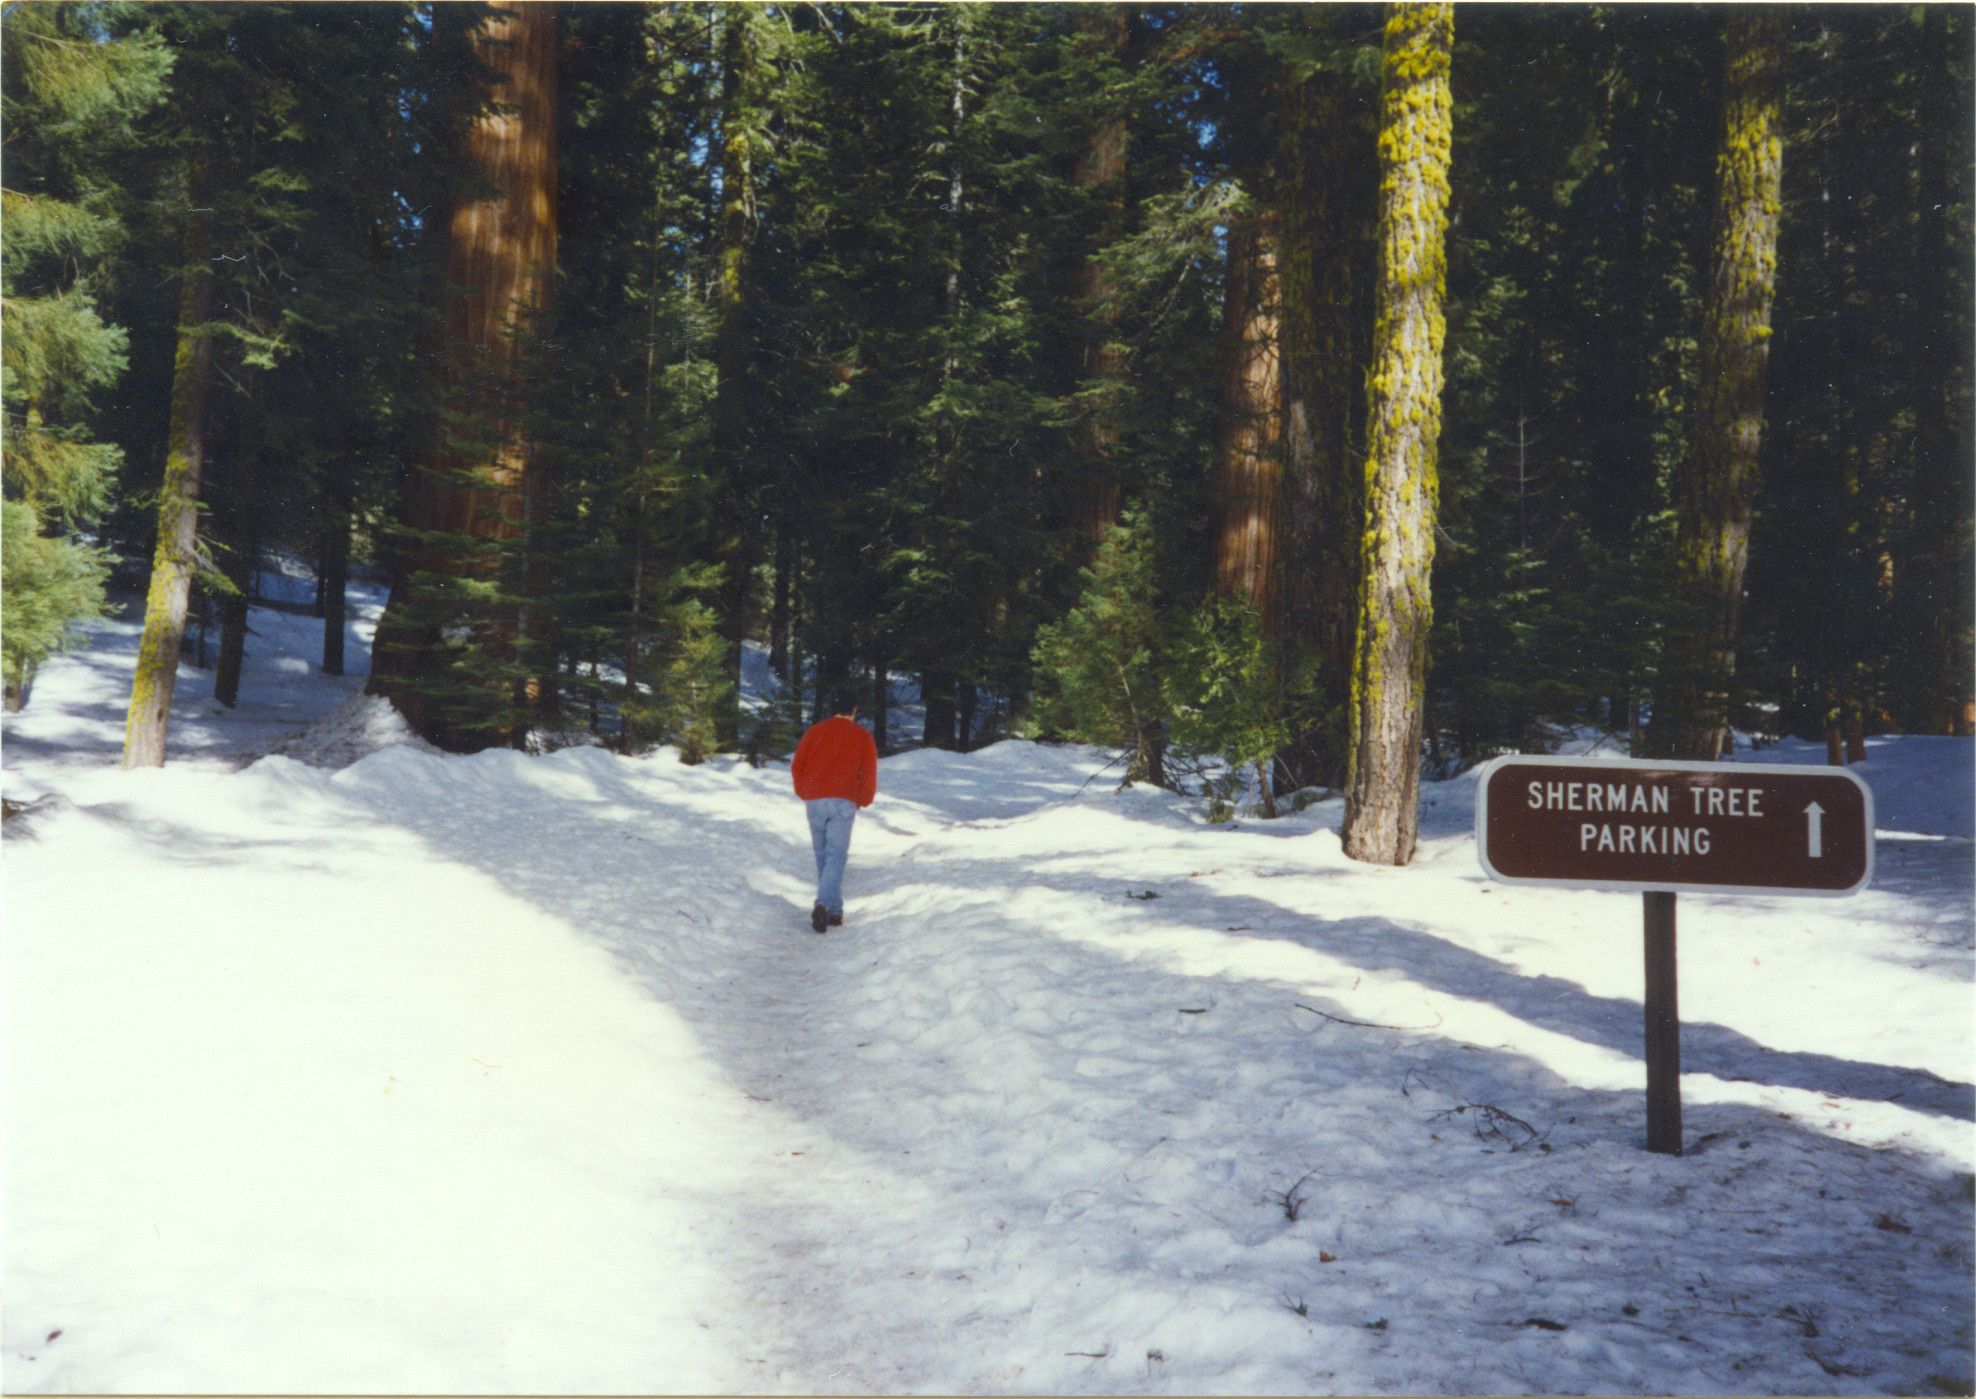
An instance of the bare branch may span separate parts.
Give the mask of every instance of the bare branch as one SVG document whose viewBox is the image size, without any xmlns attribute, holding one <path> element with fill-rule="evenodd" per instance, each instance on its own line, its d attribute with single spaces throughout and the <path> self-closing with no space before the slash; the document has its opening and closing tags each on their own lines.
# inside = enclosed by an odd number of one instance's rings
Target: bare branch
<svg viewBox="0 0 1976 1399">
<path fill-rule="evenodd" d="M 1433 1024 L 1420 1026 L 1403 1026 L 1372 1022 L 1365 1022 L 1338 1017 L 1301 1003 L 1293 1003 L 1296 1007 L 1335 1023 L 1364 1028 L 1378 1028 L 1399 1031 L 1422 1031 L 1437 1028 L 1445 1019 L 1437 1013 Z"/>
</svg>

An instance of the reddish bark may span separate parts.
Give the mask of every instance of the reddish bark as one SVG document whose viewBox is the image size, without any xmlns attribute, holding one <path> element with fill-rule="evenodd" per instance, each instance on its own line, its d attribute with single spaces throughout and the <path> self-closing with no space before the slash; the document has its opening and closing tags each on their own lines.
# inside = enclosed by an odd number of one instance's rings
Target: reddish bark
<svg viewBox="0 0 1976 1399">
<path fill-rule="evenodd" d="M 413 481 L 406 509 L 406 524 L 424 537 L 407 560 L 380 631 L 374 681 L 423 735 L 445 740 L 424 696 L 392 685 L 394 680 L 415 677 L 435 638 L 415 634 L 404 618 L 409 574 L 484 574 L 494 566 L 464 542 L 514 541 L 541 515 L 547 481 L 532 466 L 523 428 L 524 401 L 521 358 L 530 323 L 550 302 L 557 247 L 555 119 L 560 28 L 554 3 L 532 3 L 490 13 L 473 35 L 475 50 L 492 75 L 491 106 L 470 122 L 459 157 L 472 176 L 449 221 L 444 327 L 449 423 Z M 537 622 L 511 612 L 493 624 L 497 642 L 532 632 Z M 543 681 L 531 678 L 520 698 L 531 706 L 541 698 Z"/>
<path fill-rule="evenodd" d="M 1217 590 L 1259 609 L 1266 634 L 1274 635 L 1277 617 L 1277 505 L 1283 464 L 1279 337 L 1281 309 L 1278 274 L 1279 217 L 1267 208 L 1236 223 L 1229 232 L 1221 403 L 1213 491 L 1218 520 L 1216 562 Z"/>
</svg>

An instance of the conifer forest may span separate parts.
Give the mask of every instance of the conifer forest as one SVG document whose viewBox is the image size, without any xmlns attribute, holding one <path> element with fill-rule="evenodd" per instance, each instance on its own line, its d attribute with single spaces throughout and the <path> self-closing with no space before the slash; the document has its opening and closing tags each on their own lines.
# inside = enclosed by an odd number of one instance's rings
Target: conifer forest
<svg viewBox="0 0 1976 1399">
<path fill-rule="evenodd" d="M 7 1394 L 1976 1394 L 1976 193 L 1976 5 L 895 0 L 0 0 L 0 930 L 0 1389 Z"/>
<path fill-rule="evenodd" d="M 16 4 L 5 9 L 5 675 L 9 708 L 32 704 L 35 669 L 106 607 L 143 622 L 123 763 L 163 764 L 177 658 L 209 651 L 221 703 L 238 683 L 256 560 L 282 554 L 312 569 L 328 674 L 340 674 L 348 581 L 388 582 L 369 683 L 428 741 L 460 753 L 575 733 L 622 752 L 786 754 L 808 720 L 861 698 L 881 748 L 972 749 L 1013 734 L 1112 747 L 1133 782 L 1182 784 L 1209 758 L 1274 801 L 1341 791 L 1348 855 L 1405 864 L 1423 778 L 1586 725 L 1625 735 L 1639 753 L 1710 760 L 1752 736 L 1822 739 L 1838 763 L 1874 733 L 1969 734 L 1972 725 L 1971 12 L 1962 5 L 815 4 Z M 739 680 L 751 647 L 786 684 L 772 706 L 744 708 Z M 891 676 L 917 685 L 911 730 L 887 711 Z"/>
</svg>

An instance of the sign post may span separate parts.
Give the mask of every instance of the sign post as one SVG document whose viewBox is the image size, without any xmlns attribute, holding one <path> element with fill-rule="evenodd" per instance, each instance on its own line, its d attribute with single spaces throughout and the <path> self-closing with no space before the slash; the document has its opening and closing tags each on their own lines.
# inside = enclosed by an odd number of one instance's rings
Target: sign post
<svg viewBox="0 0 1976 1399">
<path fill-rule="evenodd" d="M 1852 771 L 1830 767 L 1506 756 L 1485 765 L 1478 783 L 1476 817 L 1478 856 L 1485 872 L 1499 883 L 1642 891 L 1645 950 L 1645 1039 L 1648 1150 L 1681 1155 L 1680 1062 L 1675 900 L 1677 891 L 1847 896 L 1867 886 L 1874 865 L 1872 792 Z"/>
<path fill-rule="evenodd" d="M 1649 1151 L 1680 1156 L 1682 1152 L 1679 1019 L 1676 949 L 1676 896 L 1673 892 L 1649 891 L 1644 894 L 1645 988 L 1644 1002 L 1647 1093 L 1647 1142 Z"/>
</svg>

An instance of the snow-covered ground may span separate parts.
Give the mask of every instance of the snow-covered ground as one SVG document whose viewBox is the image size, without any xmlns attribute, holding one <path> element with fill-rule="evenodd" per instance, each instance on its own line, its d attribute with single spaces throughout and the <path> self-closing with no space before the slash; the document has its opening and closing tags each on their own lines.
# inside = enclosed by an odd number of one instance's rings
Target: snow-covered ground
<svg viewBox="0 0 1976 1399">
<path fill-rule="evenodd" d="M 1681 897 L 1687 1155 L 1644 1152 L 1640 899 L 1492 885 L 1474 860 L 1471 775 L 1426 790 L 1421 856 L 1405 871 L 1345 861 L 1333 803 L 1278 821 L 1209 826 L 1196 801 L 1115 786 L 1098 753 L 1020 744 L 892 757 L 854 841 L 847 927 L 811 934 L 808 836 L 784 768 L 568 750 L 447 757 L 410 744 L 390 711 L 316 672 L 320 623 L 259 609 L 240 710 L 215 713 L 208 674 L 183 671 L 168 768 L 126 775 L 114 767 L 136 628 L 106 623 L 91 649 L 51 663 L 5 734 L 5 795 L 47 800 L 5 826 L 5 1310 L 1 1383 L 8 1392 L 724 1392 L 1969 1393 L 1972 1382 L 1972 1165 L 1976 1165 L 1971 743 L 1878 739 L 1864 765 L 1881 821 L 1875 886 L 1851 900 Z M 379 600 L 360 594 L 350 647 L 358 671 Z M 1784 744 L 1765 761 L 1817 762 L 1823 753 Z"/>
</svg>

